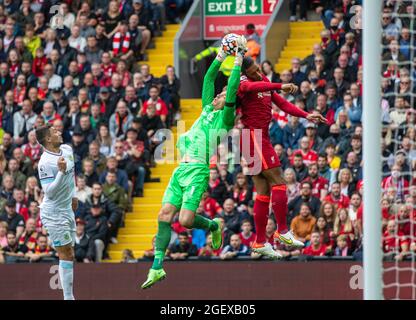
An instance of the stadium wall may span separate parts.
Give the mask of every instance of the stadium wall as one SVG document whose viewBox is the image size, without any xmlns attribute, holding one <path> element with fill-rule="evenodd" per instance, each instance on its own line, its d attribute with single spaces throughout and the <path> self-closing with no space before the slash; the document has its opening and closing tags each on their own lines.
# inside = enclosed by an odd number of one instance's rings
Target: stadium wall
<svg viewBox="0 0 416 320">
<path fill-rule="evenodd" d="M 363 270 L 361 265 L 353 261 L 338 261 L 278 262 L 239 261 L 227 262 L 195 261 L 191 262 L 166 262 L 167 279 L 153 288 L 145 291 L 138 289 L 138 285 L 145 279 L 150 263 L 144 262 L 129 264 L 75 264 L 75 284 L 74 291 L 77 299 L 96 300 L 100 299 L 111 300 L 156 300 L 160 299 L 195 300 L 249 300 L 312 299 L 357 300 L 362 299 Z M 38 264 L 20 264 L 0 265 L 0 300 L 21 299 L 62 299 L 62 293 L 59 289 L 58 266 L 44 263 Z M 385 289 L 385 298 L 395 298 L 396 288 Z M 411 297 L 411 288 L 407 291 L 402 288 L 400 294 L 403 299 Z M 410 280 L 411 272 L 407 274 L 401 273 L 399 281 Z M 392 283 L 397 275 L 394 273 L 385 274 Z M 403 262 L 402 267 L 409 267 L 410 263 Z"/>
</svg>

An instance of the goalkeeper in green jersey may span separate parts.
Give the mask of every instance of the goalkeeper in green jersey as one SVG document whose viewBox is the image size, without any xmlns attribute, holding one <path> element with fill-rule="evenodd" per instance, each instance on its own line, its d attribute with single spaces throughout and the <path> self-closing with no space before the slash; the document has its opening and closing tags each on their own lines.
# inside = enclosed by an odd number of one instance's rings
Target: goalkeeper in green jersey
<svg viewBox="0 0 416 320">
<path fill-rule="evenodd" d="M 171 238 L 171 223 L 174 216 L 179 209 L 179 221 L 181 225 L 189 229 L 194 228 L 208 230 L 212 233 L 212 244 L 214 249 L 219 249 L 222 244 L 222 231 L 218 219 L 211 220 L 195 213 L 202 196 L 207 189 L 209 178 L 209 159 L 216 151 L 218 145 L 234 125 L 236 96 L 240 81 L 240 70 L 246 47 L 245 37 L 241 36 L 238 40 L 238 45 L 235 49 L 236 58 L 227 86 L 221 93 L 214 97 L 214 83 L 221 64 L 227 56 L 222 48 L 204 77 L 202 96 L 202 112 L 189 131 L 182 135 L 179 139 L 177 146 L 181 154 L 181 163 L 174 171 L 164 195 L 161 209 L 158 216 L 158 231 L 156 237 L 154 261 L 147 278 L 141 287 L 145 289 L 164 279 L 167 275 L 162 266 L 166 250 Z"/>
</svg>

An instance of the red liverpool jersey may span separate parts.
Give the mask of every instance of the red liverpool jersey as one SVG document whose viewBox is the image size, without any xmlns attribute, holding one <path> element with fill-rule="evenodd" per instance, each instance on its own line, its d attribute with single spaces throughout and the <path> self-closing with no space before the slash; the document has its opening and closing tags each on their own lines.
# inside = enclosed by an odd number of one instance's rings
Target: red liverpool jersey
<svg viewBox="0 0 416 320">
<path fill-rule="evenodd" d="M 278 83 L 271 83 L 267 77 L 263 76 L 263 81 L 254 81 L 242 75 L 237 95 L 240 100 L 240 103 L 242 114 L 241 120 L 245 128 L 256 129 L 261 129 L 268 134 L 269 125 L 272 119 L 272 102 L 281 110 L 293 116 L 304 118 L 309 114 L 287 101 L 275 92 L 275 90 L 280 90 L 282 85 Z"/>
</svg>

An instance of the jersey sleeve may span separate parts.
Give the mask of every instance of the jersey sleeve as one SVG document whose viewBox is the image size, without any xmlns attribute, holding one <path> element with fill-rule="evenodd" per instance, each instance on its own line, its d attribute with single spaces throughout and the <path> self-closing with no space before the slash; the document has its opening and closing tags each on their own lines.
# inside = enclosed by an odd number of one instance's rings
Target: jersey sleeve
<svg viewBox="0 0 416 320">
<path fill-rule="evenodd" d="M 299 108 L 286 100 L 276 93 L 274 92 L 272 95 L 272 99 L 273 103 L 275 103 L 277 107 L 288 114 L 296 117 L 305 118 L 308 116 L 308 113 Z"/>
<path fill-rule="evenodd" d="M 241 66 L 234 66 L 229 79 L 228 82 L 226 97 L 223 118 L 224 123 L 227 127 L 231 127 L 234 125 L 235 117 L 235 113 L 236 97 L 240 82 L 240 78 Z"/>
<path fill-rule="evenodd" d="M 52 167 L 45 164 L 44 162 L 40 161 L 39 165 L 38 166 L 38 173 L 40 181 L 42 185 L 46 185 L 54 181 L 55 177 Z"/>
<path fill-rule="evenodd" d="M 282 86 L 280 83 L 273 83 L 262 81 L 256 81 L 252 82 L 248 81 L 242 81 L 240 86 L 239 89 L 239 93 L 242 94 L 248 92 L 255 92 L 253 93 L 261 92 L 265 92 L 269 91 L 280 90 Z"/>
<path fill-rule="evenodd" d="M 210 66 L 204 77 L 202 93 L 202 107 L 205 107 L 206 105 L 211 103 L 214 98 L 215 90 L 215 81 L 216 77 L 221 65 L 221 63 L 219 60 L 215 59 Z"/>
</svg>

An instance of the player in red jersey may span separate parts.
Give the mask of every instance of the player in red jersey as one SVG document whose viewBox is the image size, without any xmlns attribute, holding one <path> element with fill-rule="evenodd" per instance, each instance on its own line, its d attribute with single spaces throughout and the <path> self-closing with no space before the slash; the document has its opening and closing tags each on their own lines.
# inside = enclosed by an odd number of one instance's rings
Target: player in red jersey
<svg viewBox="0 0 416 320">
<path fill-rule="evenodd" d="M 285 244 L 299 247 L 303 247 L 303 243 L 296 239 L 291 231 L 287 227 L 286 219 L 287 213 L 287 203 L 286 184 L 282 173 L 280 161 L 271 143 L 269 135 L 269 127 L 272 117 L 272 102 L 284 112 L 293 116 L 305 118 L 315 123 L 326 123 L 326 119 L 318 113 L 307 113 L 287 101 L 274 91 L 279 90 L 290 93 L 295 93 L 298 88 L 293 84 L 285 84 L 271 83 L 265 76 L 261 74 L 259 66 L 250 58 L 244 58 L 242 69 L 242 75 L 238 92 L 242 114 L 241 121 L 245 129 L 249 129 L 249 141 L 242 141 L 243 156 L 248 154 L 244 149 L 249 143 L 250 152 L 249 157 L 254 154 L 254 161 L 250 164 L 251 168 L 260 165 L 255 160 L 261 161 L 261 168 L 251 171 L 257 194 L 254 206 L 254 218 L 256 226 L 256 240 L 252 247 L 253 251 L 272 258 L 279 258 L 280 256 L 265 239 L 265 231 L 268 217 L 270 200 L 272 203 L 272 207 L 278 227 L 273 238 Z M 243 132 L 242 140 L 246 139 Z M 261 137 L 256 133 L 261 132 Z"/>
</svg>

